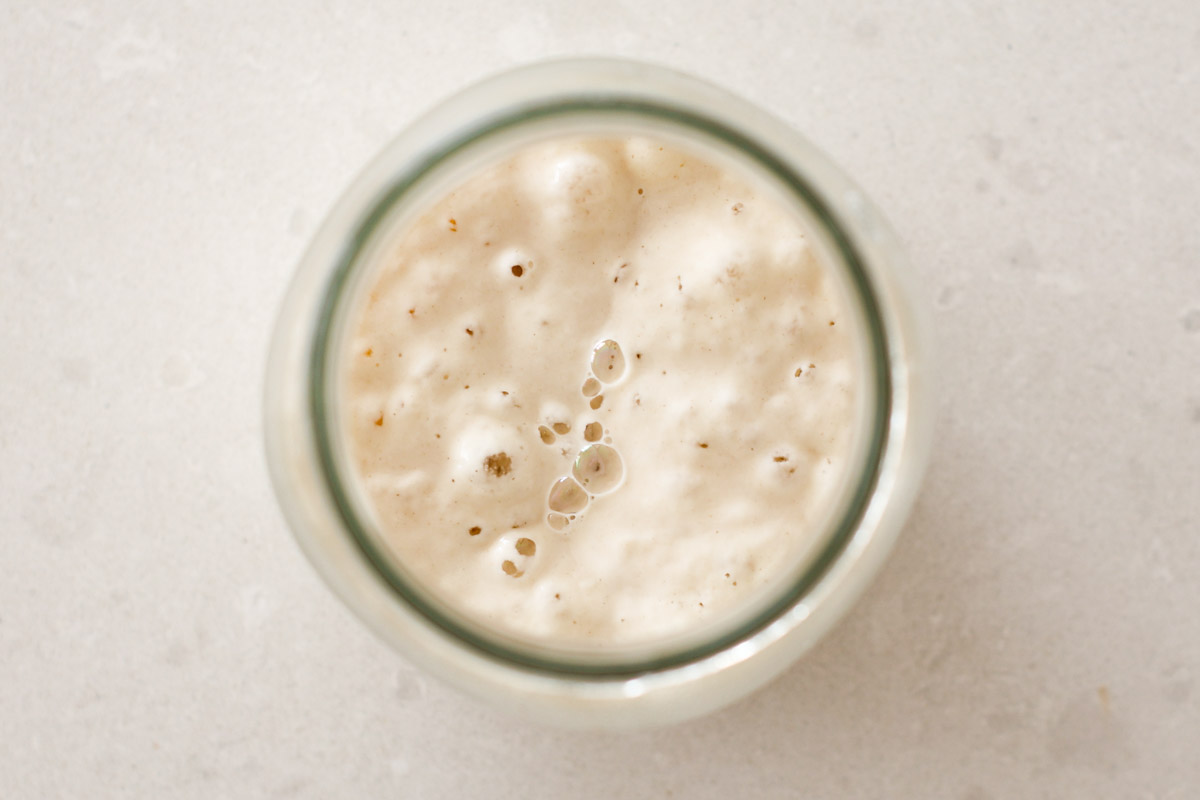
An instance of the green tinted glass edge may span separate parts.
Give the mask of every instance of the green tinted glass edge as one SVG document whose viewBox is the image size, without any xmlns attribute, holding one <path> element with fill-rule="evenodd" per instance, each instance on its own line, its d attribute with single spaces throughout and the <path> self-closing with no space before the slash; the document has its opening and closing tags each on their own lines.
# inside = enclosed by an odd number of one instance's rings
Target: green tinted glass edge
<svg viewBox="0 0 1200 800">
<path fill-rule="evenodd" d="M 674 668 L 710 657 L 754 636 L 801 600 L 837 560 L 857 530 L 878 480 L 889 425 L 892 393 L 886 334 L 881 325 L 878 301 L 857 251 L 822 195 L 781 158 L 742 133 L 711 118 L 690 111 L 624 98 L 594 99 L 554 99 L 486 122 L 419 159 L 405 174 L 398 177 L 357 226 L 336 264 L 323 299 L 311 350 L 309 394 L 314 436 L 321 470 L 338 513 L 359 549 L 397 597 L 439 628 L 482 655 L 534 671 L 559 676 L 585 676 L 618 680 Z M 755 619 L 726 634 L 689 649 L 641 662 L 589 664 L 558 661 L 483 638 L 428 603 L 392 570 L 388 560 L 358 521 L 338 473 L 326 413 L 330 363 L 328 344 L 335 310 L 359 255 L 393 205 L 423 176 L 479 138 L 516 126 L 560 115 L 615 112 L 639 114 L 692 128 L 719 139 L 748 155 L 795 193 L 825 227 L 846 266 L 863 311 L 876 401 L 863 476 L 851 497 L 847 510 L 826 546 L 795 584 Z"/>
</svg>

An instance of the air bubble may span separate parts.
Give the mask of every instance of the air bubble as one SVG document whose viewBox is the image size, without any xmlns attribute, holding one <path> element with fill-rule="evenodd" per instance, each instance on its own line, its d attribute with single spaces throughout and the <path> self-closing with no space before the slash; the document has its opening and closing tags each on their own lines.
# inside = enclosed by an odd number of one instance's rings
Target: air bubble
<svg viewBox="0 0 1200 800">
<path fill-rule="evenodd" d="M 576 481 L 569 477 L 563 477 L 556 481 L 550 489 L 548 500 L 548 505 L 551 510 L 567 514 L 581 511 L 587 506 L 588 500 L 587 494 Z"/>
<path fill-rule="evenodd" d="M 623 477 L 623 464 L 619 453 L 612 447 L 602 444 L 592 444 L 582 450 L 576 459 L 573 470 L 574 476 L 587 491 L 594 494 L 602 494 L 613 490 L 619 485 Z"/>
<path fill-rule="evenodd" d="M 603 383 L 612 383 L 620 379 L 625 369 L 625 358 L 621 349 L 617 342 L 607 338 L 594 346 L 591 365 L 593 375 Z"/>
<path fill-rule="evenodd" d="M 593 397 L 598 394 L 601 388 L 600 382 L 595 377 L 589 377 L 584 381 L 582 388 L 582 394 L 586 397 Z"/>
<path fill-rule="evenodd" d="M 561 514 L 551 513 L 546 518 L 547 523 L 552 530 L 561 531 L 565 529 L 569 523 L 568 519 Z"/>
</svg>

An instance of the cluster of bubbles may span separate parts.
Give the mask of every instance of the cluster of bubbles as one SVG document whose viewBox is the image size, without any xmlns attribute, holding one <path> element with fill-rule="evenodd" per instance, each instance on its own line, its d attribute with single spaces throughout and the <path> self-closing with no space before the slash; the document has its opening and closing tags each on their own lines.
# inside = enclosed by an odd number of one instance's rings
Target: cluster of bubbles
<svg viewBox="0 0 1200 800">
<path fill-rule="evenodd" d="M 570 474 L 559 477 L 551 485 L 547 499 L 548 513 L 545 521 L 554 531 L 562 531 L 597 498 L 618 488 L 624 478 L 624 466 L 620 455 L 605 435 L 604 426 L 598 421 L 590 421 L 582 427 L 582 442 L 572 464 Z M 592 410 L 600 409 L 604 399 L 602 391 L 605 386 L 617 382 L 624 374 L 626 367 L 625 357 L 617 342 L 607 338 L 593 347 L 589 374 L 582 385 L 581 392 Z M 500 567 L 507 576 L 518 578 L 525 574 L 520 563 L 536 553 L 536 544 L 532 539 L 520 538 L 515 543 L 516 557 L 504 560 Z M 554 445 L 560 437 L 570 436 L 572 429 L 568 421 L 555 421 L 538 427 L 538 436 L 544 445 Z M 473 536 L 480 534 L 482 529 L 476 525 L 468 531 Z"/>
<path fill-rule="evenodd" d="M 560 477 L 551 486 L 547 500 L 548 509 L 547 524 L 554 530 L 563 530 L 597 497 L 613 491 L 620 485 L 624 474 L 623 462 L 617 450 L 603 441 L 605 432 L 601 422 L 591 421 L 582 430 L 584 443 L 574 459 L 570 475 Z M 581 392 L 593 410 L 600 409 L 604 399 L 602 392 L 605 385 L 615 383 L 623 376 L 626 366 L 625 357 L 618 343 L 609 338 L 596 344 L 593 348 L 589 375 L 582 384 Z M 555 434 L 564 435 L 570 432 L 569 423 L 557 422 L 550 427 L 541 426 L 538 433 L 545 444 L 553 444 L 556 439 Z"/>
</svg>

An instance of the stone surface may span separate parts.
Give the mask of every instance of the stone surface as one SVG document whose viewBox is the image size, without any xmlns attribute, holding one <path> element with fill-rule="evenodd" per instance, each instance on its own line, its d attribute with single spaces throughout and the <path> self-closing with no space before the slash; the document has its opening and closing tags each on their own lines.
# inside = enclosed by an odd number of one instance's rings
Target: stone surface
<svg viewBox="0 0 1200 800">
<path fill-rule="evenodd" d="M 7 797 L 635 797 L 1192 798 L 1200 795 L 1200 224 L 1200 7 L 1189 0 L 1161 0 L 1151 11 L 1126 2 L 906 3 L 870 12 L 831 0 L 791 5 L 710 2 L 333 4 L 269 3 L 0 3 L 0 562 L 0 795 Z M 582 51 L 644 57 L 698 73 L 762 104 L 796 125 L 851 172 L 888 213 L 908 244 L 935 311 L 943 370 L 939 439 L 923 498 L 887 569 L 855 611 L 818 649 L 764 691 L 715 716 L 675 728 L 628 735 L 556 733 L 502 717 L 412 671 L 341 608 L 294 547 L 267 484 L 260 442 L 260 390 L 268 330 L 294 263 L 321 216 L 359 167 L 416 113 L 470 80 L 524 60 Z"/>
</svg>

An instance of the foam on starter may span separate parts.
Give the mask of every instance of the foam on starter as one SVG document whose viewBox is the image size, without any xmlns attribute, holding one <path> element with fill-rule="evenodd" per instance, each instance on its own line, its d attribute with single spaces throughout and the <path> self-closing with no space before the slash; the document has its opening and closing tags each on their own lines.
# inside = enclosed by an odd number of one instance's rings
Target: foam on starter
<svg viewBox="0 0 1200 800">
<path fill-rule="evenodd" d="M 344 422 L 350 452 L 386 542 L 399 563 L 441 601 L 496 629 L 558 643 L 631 644 L 691 630 L 738 606 L 789 567 L 811 538 L 849 459 L 857 386 L 854 343 L 836 283 L 815 259 L 794 213 L 735 173 L 673 146 L 642 138 L 571 138 L 533 145 L 466 181 L 404 231 L 374 281 L 355 321 L 342 379 Z"/>
</svg>

